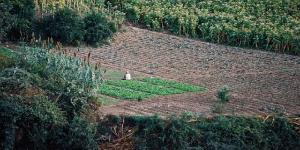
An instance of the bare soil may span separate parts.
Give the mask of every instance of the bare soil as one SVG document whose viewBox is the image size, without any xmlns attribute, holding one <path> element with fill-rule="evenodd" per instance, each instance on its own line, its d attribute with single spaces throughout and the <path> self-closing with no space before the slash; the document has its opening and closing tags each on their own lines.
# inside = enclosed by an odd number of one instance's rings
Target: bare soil
<svg viewBox="0 0 300 150">
<path fill-rule="evenodd" d="M 266 113 L 281 112 L 287 115 L 300 114 L 300 57 L 284 54 L 213 44 L 197 40 L 169 35 L 150 31 L 130 26 L 124 26 L 122 32 L 118 33 L 110 44 L 97 48 L 83 47 L 79 48 L 81 57 L 87 57 L 88 53 L 91 52 L 91 60 L 96 63 L 101 63 L 102 66 L 123 71 L 128 70 L 136 74 L 142 74 L 146 76 L 154 76 L 203 86 L 209 89 L 203 93 L 190 93 L 160 97 L 155 97 L 151 99 L 140 102 L 126 101 L 121 101 L 114 105 L 101 107 L 100 111 L 105 114 L 120 114 L 143 115 L 150 115 L 157 114 L 165 116 L 169 114 L 179 114 L 183 112 L 193 112 L 201 114 L 211 114 L 214 107 L 218 101 L 216 97 L 216 93 L 219 88 L 224 85 L 228 85 L 231 90 L 231 100 L 222 107 L 223 113 L 228 114 L 254 115 Z"/>
</svg>

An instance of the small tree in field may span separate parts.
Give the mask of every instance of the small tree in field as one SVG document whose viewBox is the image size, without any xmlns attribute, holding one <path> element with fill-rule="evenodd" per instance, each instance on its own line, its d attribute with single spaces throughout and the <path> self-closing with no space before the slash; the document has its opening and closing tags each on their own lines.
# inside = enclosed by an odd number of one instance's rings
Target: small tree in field
<svg viewBox="0 0 300 150">
<path fill-rule="evenodd" d="M 225 85 L 225 86 L 222 87 L 218 90 L 217 95 L 218 99 L 222 102 L 228 102 L 230 98 L 230 94 L 229 91 L 230 93 L 229 87 Z"/>
</svg>

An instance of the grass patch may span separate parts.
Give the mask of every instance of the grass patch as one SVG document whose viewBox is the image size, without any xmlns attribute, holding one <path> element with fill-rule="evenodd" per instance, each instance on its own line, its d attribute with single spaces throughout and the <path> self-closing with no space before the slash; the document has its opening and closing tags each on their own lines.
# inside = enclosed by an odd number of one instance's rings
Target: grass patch
<svg viewBox="0 0 300 150">
<path fill-rule="evenodd" d="M 97 95 L 97 100 L 96 101 L 97 103 L 102 105 L 103 106 L 107 106 L 115 104 L 119 102 L 121 100 L 119 99 L 118 99 L 104 95 L 99 95 L 101 94 Z"/>
<path fill-rule="evenodd" d="M 115 97 L 123 99 L 134 100 L 141 100 L 155 95 L 149 93 L 138 91 L 136 91 L 126 88 L 114 86 L 112 85 L 104 84 L 100 87 L 99 91 L 100 93 L 108 96 Z"/>
<path fill-rule="evenodd" d="M 143 81 L 147 83 L 154 84 L 154 85 L 158 85 L 166 87 L 169 87 L 181 90 L 187 92 L 192 92 L 205 91 L 205 88 L 204 87 L 196 86 L 184 83 L 182 83 L 174 81 L 170 81 L 157 78 L 146 78 L 141 81 Z"/>
<path fill-rule="evenodd" d="M 0 55 L 5 56 L 11 58 L 15 56 L 15 52 L 14 52 L 11 50 L 7 48 L 0 46 Z"/>
<path fill-rule="evenodd" d="M 15 59 L 14 58 L 16 55 L 13 51 L 7 48 L 3 47 L 0 46 L 0 69 L 4 69 L 4 68 L 12 66 L 15 62 Z"/>
<path fill-rule="evenodd" d="M 157 85 L 155 85 L 145 82 L 143 82 L 135 80 L 121 80 L 115 81 L 109 80 L 111 81 L 107 81 L 106 84 L 112 85 L 120 87 L 122 87 L 130 89 L 137 91 L 140 91 L 149 93 L 159 95 L 164 95 L 177 94 L 184 93 L 184 91 L 178 89 L 165 87 Z"/>
</svg>

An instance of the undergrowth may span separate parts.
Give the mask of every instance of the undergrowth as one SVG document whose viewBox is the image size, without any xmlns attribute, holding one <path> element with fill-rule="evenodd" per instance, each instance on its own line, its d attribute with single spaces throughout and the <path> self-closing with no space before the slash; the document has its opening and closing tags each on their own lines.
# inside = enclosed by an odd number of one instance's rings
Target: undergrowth
<svg viewBox="0 0 300 150">
<path fill-rule="evenodd" d="M 297 133 L 294 126 L 288 122 L 286 118 L 278 116 L 272 117 L 266 119 L 247 117 L 239 117 L 235 116 L 231 117 L 220 116 L 209 119 L 193 115 L 184 114 L 183 116 L 177 117 L 173 116 L 166 119 L 162 119 L 157 116 L 148 117 L 136 116 L 123 117 L 113 116 L 109 117 L 106 121 L 102 122 L 98 127 L 99 131 L 104 131 L 109 133 L 108 127 L 113 126 L 122 127 L 125 129 L 132 130 L 136 129 L 133 137 L 135 145 L 135 149 L 179 149 L 177 150 L 186 149 L 201 149 L 205 150 L 226 149 L 247 149 L 251 150 L 268 149 L 286 149 L 295 150 L 299 148 L 300 144 L 300 138 L 299 133 Z M 103 140 L 104 143 L 109 141 Z"/>
</svg>

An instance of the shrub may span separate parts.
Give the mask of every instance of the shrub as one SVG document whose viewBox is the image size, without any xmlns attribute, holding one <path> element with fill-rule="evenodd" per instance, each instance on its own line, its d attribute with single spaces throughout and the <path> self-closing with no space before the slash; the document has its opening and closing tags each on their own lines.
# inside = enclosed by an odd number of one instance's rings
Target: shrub
<svg viewBox="0 0 300 150">
<path fill-rule="evenodd" d="M 206 149 L 210 150 L 217 149 L 245 149 L 249 150 L 264 149 L 297 149 L 300 145 L 300 137 L 294 127 L 290 124 L 286 118 L 277 116 L 266 119 L 265 120 L 252 117 L 236 117 L 238 116 L 230 117 L 220 116 L 207 119 L 200 116 L 186 114 L 179 117 L 174 117 L 163 119 L 156 117 L 130 116 L 123 119 L 115 119 L 111 117 L 107 122 L 101 122 L 99 126 L 102 132 L 102 136 L 105 133 L 111 133 L 111 136 L 107 135 L 105 137 L 113 137 L 114 135 L 109 128 L 112 126 L 119 126 L 126 129 L 128 126 L 137 130 L 135 133 L 134 137 L 136 149 Z M 120 122 L 124 122 L 124 124 L 120 124 Z"/>
<path fill-rule="evenodd" d="M 18 149 L 22 148 L 35 149 L 44 149 L 46 143 L 48 131 L 52 125 L 53 126 L 63 124 L 65 119 L 62 113 L 58 107 L 53 103 L 49 101 L 46 97 L 36 97 L 26 98 L 14 96 L 10 96 L 1 94 L 0 97 L 0 107 L 1 115 L 0 113 L 1 129 L 0 133 L 1 135 L 1 146 L 3 146 L 3 149 Z"/>
<path fill-rule="evenodd" d="M 13 66 L 15 63 L 15 59 L 12 57 L 16 57 L 14 53 L 10 51 L 10 50 L 0 46 L 0 62 L 1 62 L 0 66 L 0 70 L 5 69 L 5 68 Z"/>
<path fill-rule="evenodd" d="M 53 54 L 46 50 L 25 48 L 20 56 L 15 57 L 19 59 L 13 68 L 6 68 L 0 72 L 0 134 L 0 149 L 91 149 L 97 149 L 97 145 L 95 137 L 95 127 L 82 117 L 83 108 L 87 108 L 90 91 L 83 90 L 87 87 L 93 86 L 96 82 L 90 82 L 90 79 L 84 75 L 90 76 L 93 72 L 90 67 L 76 59 L 72 59 L 63 55 Z M 0 49 L 0 53 L 6 56 L 16 55 Z M 66 71 L 74 71 L 77 73 L 66 73 Z M 78 77 L 78 73 L 84 76 L 80 79 Z M 77 82 L 76 79 L 85 81 L 81 81 Z M 77 84 L 78 86 L 72 84 Z"/>
<path fill-rule="evenodd" d="M 109 21 L 104 15 L 100 13 L 93 12 L 89 14 L 84 18 L 85 26 L 85 32 L 86 30 L 85 38 L 85 42 L 92 45 L 96 45 L 100 43 L 101 42 L 103 42 L 114 35 L 112 34 L 116 32 L 116 27 L 114 23 Z"/>
<path fill-rule="evenodd" d="M 1 13 L 0 18 L 0 41 L 3 41 L 5 38 L 7 34 L 7 33 L 12 27 L 14 20 L 14 15 L 10 13 L 10 12 L 12 8 L 12 4 L 8 2 L 10 1 L 8 0 L 1 0 L 0 3 L 0 15 Z"/>
<path fill-rule="evenodd" d="M 12 10 L 11 8 L 10 13 L 16 17 L 12 27 L 10 31 L 8 33 L 8 37 L 12 40 L 18 40 L 23 39 L 28 40 L 30 37 L 33 31 L 32 29 L 33 25 L 33 21 L 35 13 L 35 7 L 34 0 L 10 0 L 11 6 L 12 4 Z"/>
<path fill-rule="evenodd" d="M 88 150 L 96 150 L 98 146 L 95 138 L 96 133 L 96 129 L 95 126 L 90 123 L 85 119 L 79 116 L 76 116 L 70 123 L 64 126 L 59 126 L 55 127 L 50 131 L 49 136 L 48 145 L 47 149 L 69 149 Z"/>
<path fill-rule="evenodd" d="M 0 3 L 0 27 L 1 27 L 0 31 L 1 35 L 0 36 L 0 40 L 3 40 L 4 36 L 12 40 L 28 39 L 32 32 L 32 25 L 35 12 L 34 7 L 35 9 L 35 5 L 33 0 L 1 0 Z"/>
<path fill-rule="evenodd" d="M 228 86 L 224 86 L 222 87 L 218 90 L 217 96 L 218 98 L 221 102 L 228 102 L 230 98 L 229 91 L 230 93 L 229 88 Z"/>
<path fill-rule="evenodd" d="M 55 13 L 53 18 L 51 19 L 52 18 L 47 18 L 46 23 L 49 22 L 49 28 L 47 35 L 49 34 L 54 39 L 61 42 L 65 44 L 71 44 L 78 45 L 84 38 L 84 24 L 81 19 L 81 18 L 77 12 L 68 8 L 65 8 L 60 10 Z"/>
<path fill-rule="evenodd" d="M 47 89 L 51 94 L 57 96 L 56 101 L 58 101 L 58 105 L 67 113 L 67 119 L 72 120 L 75 115 L 80 114 L 81 110 L 87 105 L 88 99 L 93 93 L 100 85 L 102 81 L 101 75 L 99 70 L 94 69 L 78 59 L 74 58 L 68 57 L 62 54 L 58 54 L 50 52 L 44 49 L 37 48 L 33 48 L 25 47 L 23 50 L 24 59 L 22 61 L 22 65 L 18 66 L 24 68 L 30 73 L 39 75 L 43 80 L 43 81 L 39 86 L 44 89 Z"/>
</svg>

